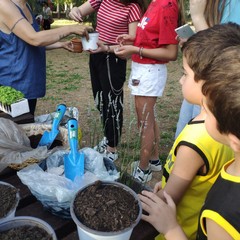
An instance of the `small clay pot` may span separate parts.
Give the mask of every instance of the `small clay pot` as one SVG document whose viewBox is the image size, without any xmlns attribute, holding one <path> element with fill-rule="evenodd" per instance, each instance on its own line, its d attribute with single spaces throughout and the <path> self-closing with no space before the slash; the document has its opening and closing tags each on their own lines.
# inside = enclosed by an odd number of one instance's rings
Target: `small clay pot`
<svg viewBox="0 0 240 240">
<path fill-rule="evenodd" d="M 83 49 L 82 47 L 82 43 L 80 39 L 76 38 L 72 38 L 74 39 L 71 39 L 71 42 L 73 45 L 74 52 L 81 53 Z"/>
</svg>

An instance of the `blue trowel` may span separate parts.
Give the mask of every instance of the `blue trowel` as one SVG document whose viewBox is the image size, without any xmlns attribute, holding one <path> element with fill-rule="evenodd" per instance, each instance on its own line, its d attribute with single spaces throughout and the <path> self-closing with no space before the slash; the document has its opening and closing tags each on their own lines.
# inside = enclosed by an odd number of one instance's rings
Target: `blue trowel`
<svg viewBox="0 0 240 240">
<path fill-rule="evenodd" d="M 76 119 L 72 118 L 73 119 L 69 119 L 67 123 L 68 127 L 68 139 L 70 147 L 70 151 L 69 153 L 64 155 L 64 169 L 65 177 L 74 181 L 75 177 L 78 176 L 82 176 L 84 173 L 84 153 L 78 151 L 78 122 Z"/>
<path fill-rule="evenodd" d="M 64 104 L 59 104 L 57 107 L 55 115 L 53 120 L 52 127 L 51 131 L 45 131 L 42 136 L 38 145 L 39 146 L 47 146 L 48 150 L 50 148 L 55 139 L 59 133 L 59 126 L 62 119 L 65 113 L 66 109 L 66 105 Z"/>
</svg>

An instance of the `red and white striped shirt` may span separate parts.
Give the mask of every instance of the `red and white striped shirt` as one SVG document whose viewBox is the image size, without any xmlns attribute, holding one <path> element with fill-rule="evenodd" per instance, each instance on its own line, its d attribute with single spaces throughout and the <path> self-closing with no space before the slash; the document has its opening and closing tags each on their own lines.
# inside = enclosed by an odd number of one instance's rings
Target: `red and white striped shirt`
<svg viewBox="0 0 240 240">
<path fill-rule="evenodd" d="M 91 5 L 97 12 L 98 10 L 97 17 L 97 25 L 96 29 L 99 33 L 99 39 L 104 42 L 110 44 L 116 44 L 116 39 L 118 35 L 123 34 L 128 34 L 128 27 L 129 23 L 137 21 L 138 22 L 140 20 L 142 13 L 139 5 L 135 3 L 131 3 L 127 5 L 125 5 L 117 0 L 90 0 Z"/>
</svg>

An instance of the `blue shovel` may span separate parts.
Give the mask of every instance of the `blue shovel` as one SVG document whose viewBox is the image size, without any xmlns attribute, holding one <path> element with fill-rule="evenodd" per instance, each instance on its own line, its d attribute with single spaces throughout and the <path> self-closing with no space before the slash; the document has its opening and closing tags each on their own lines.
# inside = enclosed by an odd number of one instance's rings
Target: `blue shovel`
<svg viewBox="0 0 240 240">
<path fill-rule="evenodd" d="M 67 123 L 68 127 L 68 139 L 70 147 L 70 151 L 69 153 L 64 155 L 64 167 L 65 177 L 73 181 L 74 181 L 75 177 L 78 176 L 82 176 L 84 173 L 84 153 L 79 152 L 78 149 L 78 122 L 76 119 L 72 118 L 73 119 L 69 119 Z"/>
<path fill-rule="evenodd" d="M 66 105 L 64 104 L 59 104 L 57 107 L 55 116 L 53 120 L 52 127 L 51 131 L 45 131 L 42 136 L 38 145 L 39 146 L 47 146 L 48 150 L 50 148 L 55 139 L 59 133 L 59 125 L 65 113 L 66 109 Z"/>
</svg>

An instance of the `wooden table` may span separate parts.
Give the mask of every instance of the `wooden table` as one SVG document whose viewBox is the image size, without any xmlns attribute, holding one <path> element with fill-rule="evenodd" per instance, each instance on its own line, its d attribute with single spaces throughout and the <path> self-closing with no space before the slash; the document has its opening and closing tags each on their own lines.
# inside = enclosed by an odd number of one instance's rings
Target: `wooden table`
<svg viewBox="0 0 240 240">
<path fill-rule="evenodd" d="M 19 189 L 20 189 L 20 194 L 21 198 L 16 212 L 16 216 L 30 216 L 39 218 L 45 221 L 50 224 L 53 228 L 59 240 L 79 240 L 76 226 L 72 219 L 65 219 L 54 215 L 45 209 L 44 209 L 42 205 L 31 193 L 27 186 L 24 185 L 16 174 L 16 171 L 9 168 L 7 168 L 0 173 L 0 180 L 11 184 Z M 138 225 L 134 228 L 130 240 L 154 240 L 154 238 L 158 233 L 152 226 L 146 222 L 141 220 Z"/>
<path fill-rule="evenodd" d="M 12 117 L 8 114 L 4 112 L 0 111 L 0 117 L 9 119 L 15 122 L 16 123 L 20 124 L 33 123 L 34 121 L 34 116 L 30 113 L 23 114 L 17 117 L 12 118 L 14 117 Z"/>
</svg>

